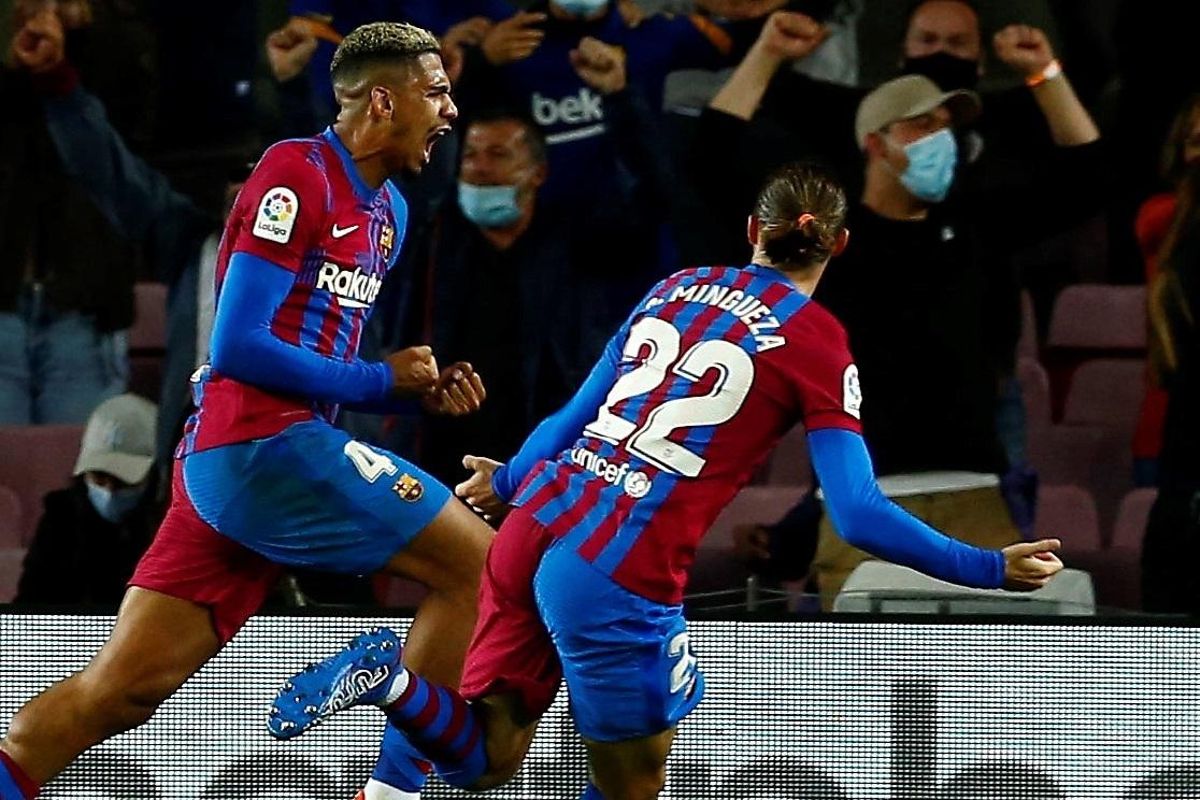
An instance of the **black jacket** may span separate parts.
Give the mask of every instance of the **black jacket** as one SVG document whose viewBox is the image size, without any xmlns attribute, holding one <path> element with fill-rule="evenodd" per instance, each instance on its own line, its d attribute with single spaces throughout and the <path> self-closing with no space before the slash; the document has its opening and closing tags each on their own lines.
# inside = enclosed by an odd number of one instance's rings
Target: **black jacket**
<svg viewBox="0 0 1200 800">
<path fill-rule="evenodd" d="M 47 494 L 44 499 L 44 511 L 25 559 L 15 603 L 74 604 L 115 604 L 119 602 L 138 561 L 152 539 L 160 517 L 152 486 L 148 488 L 142 503 L 125 519 L 118 524 L 112 524 L 98 515 L 88 498 L 85 482 L 78 478 L 70 487 Z"/>
</svg>

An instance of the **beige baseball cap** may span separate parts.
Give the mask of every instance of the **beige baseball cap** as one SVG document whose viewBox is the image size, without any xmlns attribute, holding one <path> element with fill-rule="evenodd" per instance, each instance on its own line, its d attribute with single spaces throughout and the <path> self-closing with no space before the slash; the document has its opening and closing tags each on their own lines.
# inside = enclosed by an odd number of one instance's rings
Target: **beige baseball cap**
<svg viewBox="0 0 1200 800">
<path fill-rule="evenodd" d="M 89 471 L 107 472 L 128 484 L 139 484 L 146 478 L 154 459 L 154 445 L 157 416 L 157 405 L 135 394 L 122 394 L 104 401 L 91 414 L 83 435 L 80 452 L 74 470 L 76 476 Z"/>
<path fill-rule="evenodd" d="M 882 84 L 864 97 L 858 106 L 855 123 L 856 139 L 860 149 L 864 148 L 867 134 L 881 130 L 894 122 L 926 114 L 941 106 L 945 106 L 950 113 L 955 127 L 967 124 L 977 118 L 982 108 L 980 98 L 976 93 L 966 90 L 944 92 L 930 79 L 921 75 L 905 75 Z"/>
</svg>

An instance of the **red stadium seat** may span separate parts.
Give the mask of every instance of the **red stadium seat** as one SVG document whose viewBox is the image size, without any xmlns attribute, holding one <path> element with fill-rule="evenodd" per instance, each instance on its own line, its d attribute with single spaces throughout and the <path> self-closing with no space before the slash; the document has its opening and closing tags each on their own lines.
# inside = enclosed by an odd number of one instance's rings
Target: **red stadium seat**
<svg viewBox="0 0 1200 800">
<path fill-rule="evenodd" d="M 1081 486 L 1066 486 L 1044 485 L 1039 489 L 1035 530 L 1037 537 L 1054 537 L 1062 540 L 1064 552 L 1087 553 L 1100 551 L 1102 547 L 1100 529 L 1095 502 L 1090 492 Z"/>
<path fill-rule="evenodd" d="M 1127 548 L 1140 554 L 1149 513 L 1157 497 L 1157 488 L 1139 488 L 1131 491 L 1122 498 L 1110 540 L 1110 547 L 1115 548 Z"/>
<path fill-rule="evenodd" d="M 21 541 L 26 544 L 30 541 L 41 513 L 42 500 L 46 493 L 68 486 L 77 457 L 84 426 L 70 425 L 43 425 L 39 426 L 0 426 L 0 481 L 0 485 L 13 489 L 19 495 L 22 512 Z"/>
<path fill-rule="evenodd" d="M 1047 338 L 1047 348 L 1069 348 L 1099 350 L 1128 350 L 1139 351 L 1146 349 L 1146 295 L 1144 286 L 1118 286 L 1095 284 L 1081 284 L 1065 287 L 1055 300 Z"/>
<path fill-rule="evenodd" d="M 166 307 L 167 287 L 162 283 L 140 282 L 135 285 L 135 321 L 129 332 L 129 351 L 130 369 L 129 390 L 157 402 L 162 382 L 162 366 L 166 345 Z"/>
<path fill-rule="evenodd" d="M 153 282 L 139 282 L 134 285 L 135 309 L 134 323 L 129 331 L 129 347 L 131 352 L 150 351 L 163 351 L 166 346 L 166 311 L 167 289 L 165 284 Z"/>
<path fill-rule="evenodd" d="M 1051 409 L 1049 380 L 1045 370 L 1035 359 L 1022 356 L 1017 363 L 1016 374 L 1021 390 L 1031 436 L 1044 430 L 1051 422 Z"/>
<path fill-rule="evenodd" d="M 0 486 L 0 548 L 16 547 L 21 546 L 23 539 L 23 532 L 22 505 L 19 495 L 13 490 L 6 486 Z"/>
<path fill-rule="evenodd" d="M 1136 425 L 1145 390 L 1145 361 L 1141 359 L 1121 359 L 1103 358 L 1084 361 L 1074 370 L 1066 397 L 1063 420 L 1067 424 L 1093 424 L 1131 434 Z"/>
<path fill-rule="evenodd" d="M 1066 396 L 1074 370 L 1085 360 L 1097 358 L 1143 358 L 1146 346 L 1146 331 L 1145 288 L 1140 286 L 1117 286 L 1093 284 L 1066 286 L 1055 300 L 1045 347 L 1041 359 L 1049 373 L 1055 421 L 1063 418 Z"/>
<path fill-rule="evenodd" d="M 22 570 L 25 552 L 23 548 L 0 547 L 0 603 L 7 603 L 12 601 L 15 596 Z"/>
</svg>

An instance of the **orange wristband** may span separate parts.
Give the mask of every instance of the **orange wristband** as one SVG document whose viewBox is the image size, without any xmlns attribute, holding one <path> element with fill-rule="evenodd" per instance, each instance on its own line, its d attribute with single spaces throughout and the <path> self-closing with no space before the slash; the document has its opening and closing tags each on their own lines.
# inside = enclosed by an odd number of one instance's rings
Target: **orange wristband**
<svg viewBox="0 0 1200 800">
<path fill-rule="evenodd" d="M 1050 80 L 1060 77 L 1063 73 L 1061 64 L 1056 58 L 1050 62 L 1037 74 L 1027 77 L 1025 81 L 1026 85 L 1030 88 L 1034 88 L 1043 84 Z"/>
</svg>

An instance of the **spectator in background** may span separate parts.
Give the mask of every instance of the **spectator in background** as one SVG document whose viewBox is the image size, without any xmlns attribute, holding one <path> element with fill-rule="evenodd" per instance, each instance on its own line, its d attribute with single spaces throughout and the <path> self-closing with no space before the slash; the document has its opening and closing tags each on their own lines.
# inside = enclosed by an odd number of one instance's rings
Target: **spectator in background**
<svg viewBox="0 0 1200 800">
<path fill-rule="evenodd" d="M 569 57 L 581 80 L 597 94 L 607 122 L 603 137 L 640 188 L 626 203 L 598 203 L 586 209 L 557 208 L 542 192 L 551 173 L 540 129 L 521 111 L 500 110 L 477 112 L 466 127 L 456 203 L 449 204 L 426 238 L 417 239 L 410 258 L 425 273 L 412 318 L 424 320 L 423 331 L 412 331 L 419 341 L 428 341 L 445 361 L 466 360 L 489 377 L 488 401 L 476 415 L 447 424 L 427 418 L 422 436 L 422 464 L 451 484 L 463 479 L 461 459 L 468 452 L 496 456 L 515 451 L 537 422 L 564 403 L 598 357 L 610 328 L 619 323 L 611 297 L 634 292 L 640 295 L 653 281 L 654 275 L 639 273 L 638 248 L 655 246 L 655 226 L 644 223 L 663 202 L 668 179 L 663 173 L 653 115 L 627 80 L 625 59 L 620 49 L 587 37 Z"/>
<path fill-rule="evenodd" d="M 71 63 L 64 58 L 45 73 L 53 79 L 42 82 L 44 110 L 47 126 L 62 164 L 123 236 L 155 254 L 155 275 L 168 284 L 167 343 L 155 440 L 155 461 L 160 471 L 154 485 L 166 493 L 168 473 L 184 422 L 193 409 L 189 376 L 207 360 L 215 307 L 214 293 L 216 256 L 224 220 L 253 165 L 251 156 L 232 153 L 215 164 L 216 180 L 223 182 L 224 203 L 219 215 L 203 210 L 189 197 L 174 189 L 166 177 L 129 151 L 121 135 L 111 125 L 99 100 L 81 87 Z M 296 570 L 294 587 L 308 603 L 371 602 L 368 580 Z M 53 40 L 62 33 L 52 25 L 40 34 Z"/>
<path fill-rule="evenodd" d="M 164 176 L 130 152 L 119 132 L 110 124 L 101 101 L 80 86 L 77 73 L 61 49 L 63 30 L 51 16 L 43 24 L 22 33 L 56 55 L 40 63 L 42 113 L 62 167 L 91 198 L 89 205 L 99 209 L 117 231 L 129 241 L 143 245 L 156 256 L 155 275 L 169 286 L 166 348 L 155 455 L 160 466 L 167 470 L 183 423 L 192 408 L 189 375 L 207 359 L 213 312 L 214 273 L 222 220 L 250 169 L 249 157 L 233 158 L 226 166 L 225 205 L 220 217 L 205 212 L 186 196 L 175 190 Z"/>
<path fill-rule="evenodd" d="M 1152 612 L 1200 613 L 1200 595 L 1195 582 L 1195 565 L 1200 552 L 1200 337 L 1197 321 L 1200 313 L 1200 168 L 1192 164 L 1180 181 L 1173 218 L 1157 257 L 1157 272 L 1149 289 L 1150 347 L 1151 363 L 1168 396 L 1158 468 L 1158 496 L 1150 512 L 1143 546 L 1142 565 L 1143 608 Z"/>
<path fill-rule="evenodd" d="M 628 74 L 655 113 L 661 108 L 664 79 L 670 71 L 687 66 L 719 66 L 728 58 L 733 44 L 728 35 L 710 21 L 698 15 L 671 17 L 661 15 L 627 18 L 620 5 L 609 0 L 544 0 L 492 26 L 478 48 L 469 49 L 460 94 L 464 115 L 469 118 L 471 110 L 493 104 L 499 96 L 511 107 L 525 109 L 541 128 L 548 144 L 548 180 L 542 191 L 543 202 L 593 206 L 629 190 L 630 177 L 621 168 L 610 139 L 604 135 L 607 119 L 601 98 L 573 67 L 570 56 L 586 36 L 625 50 Z"/>
<path fill-rule="evenodd" d="M 1142 203 L 1135 222 L 1135 233 L 1143 261 L 1147 286 L 1155 287 L 1158 276 L 1159 257 L 1179 208 L 1179 195 L 1184 190 L 1183 182 L 1189 171 L 1200 165 L 1200 94 L 1189 99 L 1177 113 L 1163 148 L 1161 164 L 1162 176 L 1172 190 L 1155 194 Z M 1163 444 L 1163 426 L 1167 405 L 1167 394 L 1150 373 L 1133 442 L 1134 479 L 1137 486 L 1154 486 L 1157 478 L 1157 460 Z"/>
<path fill-rule="evenodd" d="M 62 60 L 65 44 L 59 13 L 71 24 L 85 24 L 88 19 L 74 14 L 80 3 L 66 3 L 29 13 L 30 3 L 19 4 L 8 61 L 16 67 L 0 66 L 0 102 L 6 110 L 0 122 L 0 175 L 0 302 L 0 424 L 83 423 L 98 403 L 125 390 L 128 374 L 125 332 L 133 320 L 133 291 L 137 261 L 79 186 L 65 175 L 47 134 L 36 88 L 54 83 L 53 67 Z M 58 30 L 57 36 L 46 36 L 46 30 Z"/>
<path fill-rule="evenodd" d="M 155 404 L 133 394 L 122 394 L 100 403 L 88 420 L 70 487 L 49 493 L 44 500 L 44 512 L 26 556 L 15 603 L 119 603 L 136 563 L 152 539 L 161 514 L 155 498 L 154 445 L 157 411 Z"/>
<path fill-rule="evenodd" d="M 911 75 L 886 83 L 863 100 L 856 114 L 854 140 L 866 158 L 863 193 L 847 224 L 856 233 L 840 264 L 826 276 L 816 296 L 845 324 L 862 374 L 864 427 L 884 489 L 918 516 L 960 538 L 990 547 L 1014 541 L 1031 525 L 1032 485 L 1014 483 L 1025 474 L 1019 450 L 1003 448 L 995 409 L 1016 348 L 1008 317 L 1018 302 L 1007 252 L 1067 221 L 1066 213 L 1086 214 L 1100 196 L 1098 131 L 1062 76 L 1040 81 L 1034 89 L 1060 144 L 1040 167 L 1047 176 L 1044 193 L 981 191 L 959 161 L 957 131 L 971 124 L 981 111 L 978 96 L 963 89 L 945 94 L 927 77 Z M 698 140 L 711 162 L 743 140 L 773 63 L 811 45 L 817 26 L 794 15 L 776 14 L 753 51 L 702 117 Z M 827 519 L 823 524 L 815 563 L 824 605 L 830 605 L 843 580 L 865 556 L 837 538 Z M 997 34 L 998 57 L 1039 80 L 1054 56 L 1039 32 L 1012 28 Z M 825 109 L 807 105 L 810 128 L 823 127 Z"/>
<path fill-rule="evenodd" d="M 742 148 L 726 152 L 737 161 L 744 177 L 738 182 L 716 186 L 701 175 L 692 175 L 708 206 L 708 214 L 693 227 L 706 235 L 684 248 L 684 261 L 741 260 L 746 256 L 743 232 L 727 222 L 751 204 L 761 177 L 780 165 L 801 158 L 819 157 L 835 168 L 850 187 L 859 180 L 860 152 L 854 145 L 853 125 L 859 103 L 868 90 L 819 81 L 784 66 L 808 60 L 829 36 L 828 27 L 805 15 L 789 11 L 774 14 L 725 87 L 727 93 L 744 95 L 740 106 L 753 117 L 756 126 Z M 981 114 L 968 126 L 957 131 L 961 161 L 971 166 L 972 182 L 1006 192 L 1040 189 L 1047 181 L 1035 166 L 1062 140 L 1057 115 L 1050 115 L 1039 103 L 1037 93 L 1023 86 L 984 95 Z M 974 89 L 984 73 L 985 47 L 974 6 L 966 0 L 924 0 L 913 5 L 904 33 L 899 74 L 925 74 L 943 90 Z M 1002 37 L 1017 44 L 1007 47 L 1010 55 L 1035 45 L 1051 73 L 1061 77 L 1061 68 L 1042 31 L 1017 24 L 997 32 L 993 48 Z M 813 109 L 820 109 L 822 125 L 812 125 Z M 1040 80 L 1040 74 L 1028 75 L 1016 66 L 1018 74 Z M 996 53 L 1002 63 L 1009 58 Z"/>
</svg>

